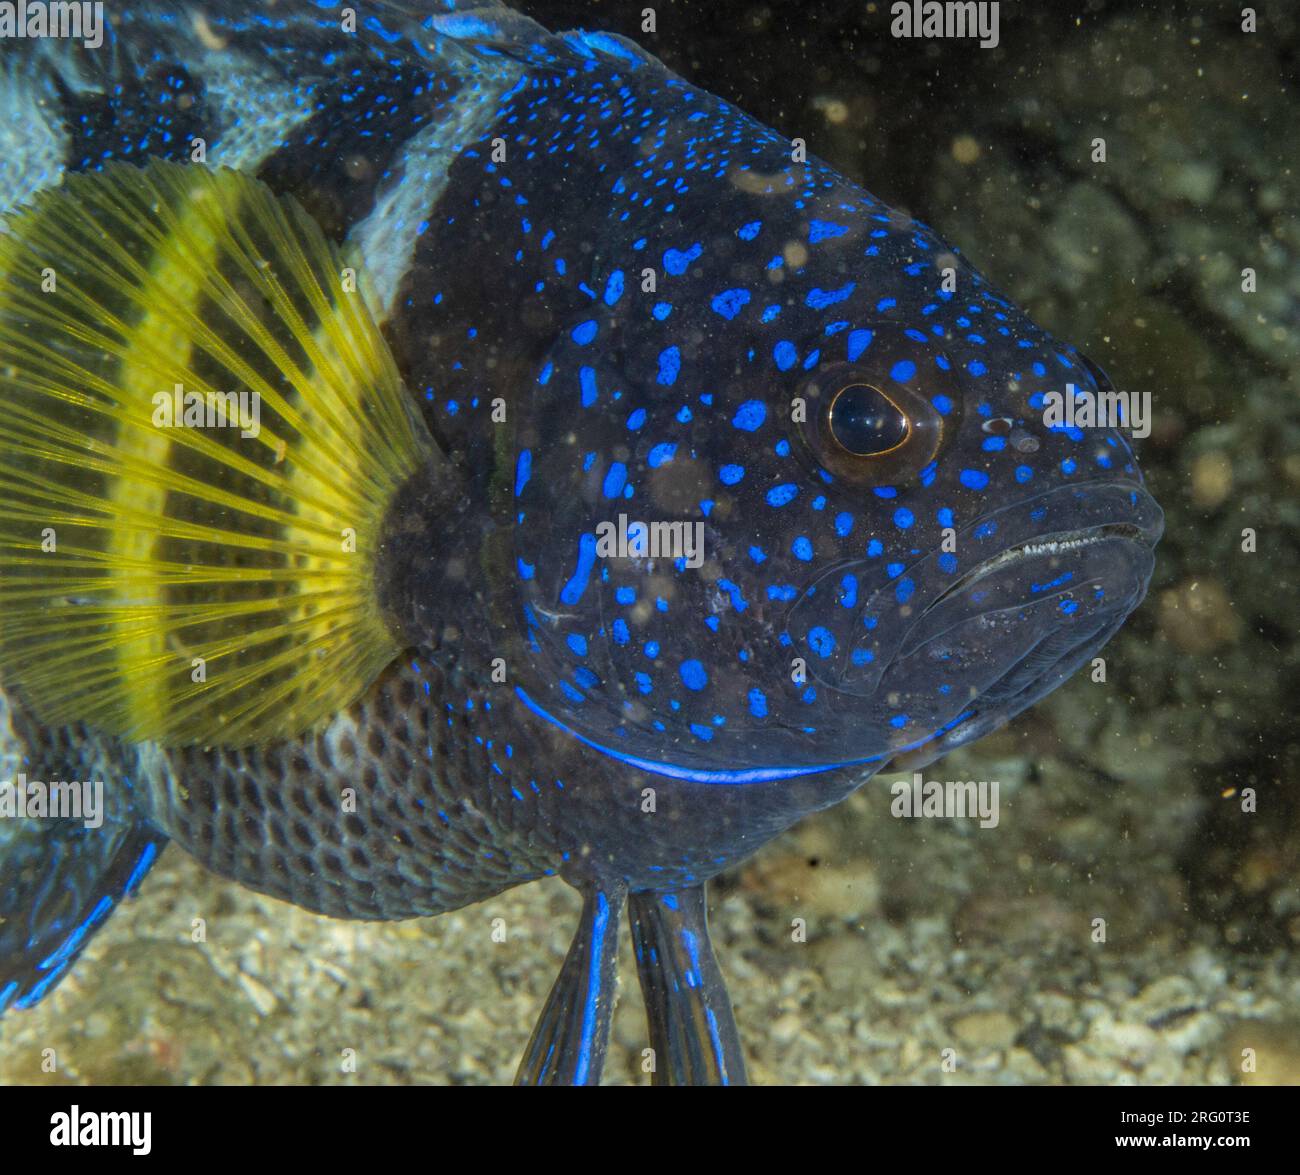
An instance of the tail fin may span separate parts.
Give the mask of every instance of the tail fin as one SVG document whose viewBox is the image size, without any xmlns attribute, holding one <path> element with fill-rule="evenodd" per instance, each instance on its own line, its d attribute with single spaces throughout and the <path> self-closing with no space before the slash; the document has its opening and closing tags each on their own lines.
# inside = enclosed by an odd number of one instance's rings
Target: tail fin
<svg viewBox="0 0 1300 1175">
<path fill-rule="evenodd" d="M 9 1006 L 24 1008 L 34 1005 L 67 974 L 85 946 L 123 898 L 132 894 L 165 845 L 166 838 L 146 825 L 132 807 L 128 790 L 102 788 L 100 805 L 89 824 L 83 810 L 73 819 L 48 800 L 54 795 L 70 796 L 68 789 L 59 794 L 43 778 L 43 764 L 25 759 L 25 772 L 16 770 L 17 756 L 0 754 L 0 843 L 0 1014 Z M 0 691 L 0 717 L 4 717 L 4 695 Z M 7 741 L 7 721 L 0 728 Z"/>
</svg>

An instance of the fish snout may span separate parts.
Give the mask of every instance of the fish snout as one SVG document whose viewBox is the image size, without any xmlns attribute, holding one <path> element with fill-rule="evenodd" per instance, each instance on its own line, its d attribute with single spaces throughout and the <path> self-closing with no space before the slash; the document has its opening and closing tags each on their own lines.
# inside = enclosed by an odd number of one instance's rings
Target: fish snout
<svg viewBox="0 0 1300 1175">
<path fill-rule="evenodd" d="M 835 657 L 809 663 L 822 683 L 850 695 L 908 697 L 938 725 L 996 687 L 1004 692 L 1070 663 L 1070 671 L 1110 636 L 1143 598 L 1154 566 L 1154 547 L 1163 530 L 1163 512 L 1138 482 L 1113 481 L 1059 487 L 980 517 L 903 570 L 856 565 L 834 569 L 818 581 L 828 590 L 807 592 L 792 611 L 792 632 L 813 621 L 827 628 L 828 599 L 844 600 L 846 582 L 862 583 L 856 610 L 835 617 Z"/>
</svg>

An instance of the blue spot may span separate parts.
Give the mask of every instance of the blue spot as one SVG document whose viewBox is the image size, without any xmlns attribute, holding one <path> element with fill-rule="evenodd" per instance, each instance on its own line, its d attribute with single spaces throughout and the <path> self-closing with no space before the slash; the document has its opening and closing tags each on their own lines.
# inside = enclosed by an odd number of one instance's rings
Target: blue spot
<svg viewBox="0 0 1300 1175">
<path fill-rule="evenodd" d="M 1034 475 L 1033 469 L 1029 466 L 1025 465 L 1021 465 L 1016 467 L 1014 475 L 1017 483 L 1024 484 L 1031 480 Z"/>
<path fill-rule="evenodd" d="M 788 504 L 798 493 L 798 486 L 793 483 L 785 483 L 774 487 L 767 492 L 766 499 L 769 505 L 776 507 L 782 507 Z"/>
<path fill-rule="evenodd" d="M 799 559 L 806 562 L 812 560 L 814 551 L 811 541 L 805 536 L 798 536 L 792 543 L 792 553 Z"/>
<path fill-rule="evenodd" d="M 946 416 L 952 411 L 954 405 L 952 399 L 946 395 L 939 394 L 932 397 L 931 402 L 939 413 Z"/>
<path fill-rule="evenodd" d="M 574 654 L 581 657 L 586 657 L 588 650 L 588 643 L 585 637 L 579 634 L 570 634 L 566 639 L 567 645 Z"/>
<path fill-rule="evenodd" d="M 676 380 L 680 370 L 680 352 L 678 346 L 670 346 L 659 354 L 657 382 L 663 386 L 672 386 Z"/>
<path fill-rule="evenodd" d="M 646 412 L 644 408 L 637 408 L 628 416 L 627 423 L 627 429 L 635 431 L 642 427 L 646 418 Z"/>
<path fill-rule="evenodd" d="M 607 281 L 604 293 L 604 300 L 607 305 L 612 306 L 616 304 L 624 292 L 624 274 L 622 270 L 614 270 L 610 275 Z"/>
<path fill-rule="evenodd" d="M 988 475 L 981 471 L 964 469 L 960 472 L 959 479 L 962 485 L 973 490 L 982 490 L 988 485 L 989 479 Z"/>
<path fill-rule="evenodd" d="M 738 409 L 732 421 L 733 426 L 744 431 L 752 432 L 758 429 L 764 422 L 766 415 L 766 406 L 761 400 L 750 400 L 743 403 Z"/>
<path fill-rule="evenodd" d="M 856 283 L 850 281 L 838 289 L 826 291 L 815 287 L 806 297 L 805 302 L 808 307 L 819 310 L 845 300 L 852 294 Z"/>
<path fill-rule="evenodd" d="M 696 691 L 704 689 L 708 682 L 708 675 L 700 660 L 690 659 L 682 663 L 680 667 L 680 676 L 687 688 Z"/>
<path fill-rule="evenodd" d="M 900 507 L 894 512 L 893 520 L 896 526 L 901 529 L 908 529 L 913 525 L 914 521 L 913 513 L 908 509 L 904 507 Z"/>
<path fill-rule="evenodd" d="M 917 368 L 915 363 L 910 360 L 900 360 L 893 365 L 890 374 L 892 379 L 899 383 L 907 383 L 915 376 Z"/>
<path fill-rule="evenodd" d="M 783 339 L 775 345 L 773 352 L 773 358 L 779 370 L 785 371 L 790 369 L 797 362 L 798 356 L 797 350 L 792 342 Z"/>
<path fill-rule="evenodd" d="M 718 584 L 719 588 L 728 593 L 732 607 L 738 612 L 744 612 L 748 606 L 738 585 L 727 579 L 719 579 Z"/>
<path fill-rule="evenodd" d="M 598 396 L 598 392 L 594 368 L 585 365 L 580 368 L 581 405 L 585 408 L 591 407 L 595 402 Z"/>
<path fill-rule="evenodd" d="M 816 219 L 811 221 L 809 232 L 809 243 L 817 243 L 823 240 L 841 236 L 849 231 L 847 227 L 836 223 L 822 220 Z"/>
<path fill-rule="evenodd" d="M 742 239 L 747 241 L 752 240 L 756 237 L 761 229 L 762 225 L 762 221 L 753 221 L 747 223 L 737 230 L 737 236 Z"/>
<path fill-rule="evenodd" d="M 651 468 L 657 468 L 672 461 L 677 447 L 675 443 L 665 442 L 652 447 L 646 459 Z"/>
<path fill-rule="evenodd" d="M 567 605 L 575 605 L 579 602 L 586 590 L 590 573 L 595 561 L 597 545 L 595 535 L 590 533 L 584 533 L 580 539 L 578 559 L 574 575 L 561 591 L 561 601 Z"/>
<path fill-rule="evenodd" d="M 657 302 L 652 309 L 652 315 L 657 321 L 662 321 L 668 317 L 672 310 L 672 304 L 665 302 Z"/>
<path fill-rule="evenodd" d="M 735 464 L 727 464 L 722 467 L 719 472 L 719 478 L 722 483 L 728 485 L 732 485 L 736 484 L 743 479 L 745 471 L 743 466 Z"/>
<path fill-rule="evenodd" d="M 516 465 L 515 496 L 520 495 L 530 479 L 532 466 L 532 455 L 530 449 L 522 449 L 518 456 Z"/>
<path fill-rule="evenodd" d="M 822 658 L 827 658 L 832 654 L 836 646 L 836 642 L 832 633 L 824 627 L 818 626 L 810 630 L 808 634 L 808 642 L 811 648 Z"/>
<path fill-rule="evenodd" d="M 767 701 L 763 691 L 757 688 L 751 688 L 748 694 L 749 707 L 751 714 L 758 718 L 766 717 L 768 712 Z"/>
<path fill-rule="evenodd" d="M 854 524 L 854 518 L 852 514 L 845 512 L 840 512 L 835 519 L 835 527 L 837 535 L 841 537 L 847 537 L 850 533 Z"/>
<path fill-rule="evenodd" d="M 728 320 L 734 319 L 740 311 L 752 299 L 749 290 L 738 288 L 724 291 L 714 296 L 711 303 L 713 311 Z"/>
<path fill-rule="evenodd" d="M 580 345 L 587 345 L 596 337 L 598 326 L 594 320 L 589 320 L 574 328 L 572 332 L 572 339 Z"/>
<path fill-rule="evenodd" d="M 865 329 L 852 330 L 847 337 L 847 357 L 850 362 L 857 360 L 870 344 L 873 338 L 873 331 Z"/>
<path fill-rule="evenodd" d="M 613 499 L 621 494 L 626 483 L 627 477 L 627 469 L 625 464 L 621 462 L 614 462 L 607 472 L 603 484 L 603 493 L 606 498 Z"/>
<path fill-rule="evenodd" d="M 663 263 L 665 271 L 670 275 L 679 276 L 684 273 L 691 263 L 701 255 L 703 250 L 702 243 L 697 242 L 685 251 L 674 249 L 667 249 L 663 255 Z"/>
</svg>

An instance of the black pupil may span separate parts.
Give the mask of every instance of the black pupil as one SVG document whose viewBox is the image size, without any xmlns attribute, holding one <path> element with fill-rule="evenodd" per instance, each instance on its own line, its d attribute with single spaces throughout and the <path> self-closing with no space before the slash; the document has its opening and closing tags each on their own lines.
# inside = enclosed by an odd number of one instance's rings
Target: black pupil
<svg viewBox="0 0 1300 1175">
<path fill-rule="evenodd" d="M 894 448 L 904 440 L 908 429 L 907 419 L 894 403 L 877 389 L 867 385 L 853 385 L 842 390 L 833 403 L 830 415 L 831 431 L 838 444 L 851 453 L 863 456 L 877 455 Z"/>
</svg>

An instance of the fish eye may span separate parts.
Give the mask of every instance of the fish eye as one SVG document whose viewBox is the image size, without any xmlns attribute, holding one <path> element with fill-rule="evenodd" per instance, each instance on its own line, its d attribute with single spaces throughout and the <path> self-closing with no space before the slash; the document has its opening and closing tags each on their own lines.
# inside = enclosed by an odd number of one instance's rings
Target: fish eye
<svg viewBox="0 0 1300 1175">
<path fill-rule="evenodd" d="M 829 364 L 814 370 L 802 383 L 796 399 L 805 408 L 795 420 L 796 432 L 809 456 L 830 476 L 863 486 L 902 486 L 915 481 L 955 435 L 962 415 L 963 392 L 950 363 L 940 362 L 937 354 L 917 347 L 914 340 L 903 337 L 889 338 L 879 330 L 865 361 Z"/>
<path fill-rule="evenodd" d="M 881 390 L 867 383 L 855 383 L 841 388 L 834 396 L 827 410 L 827 428 L 834 441 L 850 455 L 861 457 L 880 456 L 896 448 L 906 440 L 911 424 L 904 411 Z"/>
</svg>

